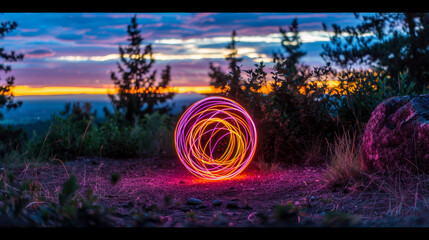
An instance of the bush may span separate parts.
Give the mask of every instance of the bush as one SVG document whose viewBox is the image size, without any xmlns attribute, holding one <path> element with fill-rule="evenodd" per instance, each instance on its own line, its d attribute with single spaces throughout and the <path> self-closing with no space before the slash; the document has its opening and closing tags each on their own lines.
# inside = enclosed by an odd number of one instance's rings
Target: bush
<svg viewBox="0 0 429 240">
<path fill-rule="evenodd" d="M 25 143 L 27 139 L 27 135 L 26 134 L 23 130 L 19 128 L 15 128 L 11 126 L 4 127 L 0 124 L 0 155 L 1 159 L 3 157 L 8 153 L 15 150 L 20 150 Z"/>
<path fill-rule="evenodd" d="M 340 83 L 334 91 L 333 96 L 336 100 L 334 104 L 336 110 L 332 113 L 337 115 L 341 125 L 346 130 L 358 129 L 362 132 L 366 123 L 369 119 L 373 110 L 374 110 L 379 103 L 388 98 L 395 96 L 399 96 L 415 94 L 414 87 L 416 82 L 409 82 L 407 72 L 403 72 L 398 76 L 390 77 L 385 71 L 366 71 L 348 70 L 338 74 L 338 79 Z"/>
<path fill-rule="evenodd" d="M 291 163 L 298 163 L 307 158 L 307 154 L 303 154 L 308 147 L 308 142 L 321 137 L 328 138 L 333 135 L 333 126 L 334 122 L 331 113 L 331 100 L 328 87 L 326 82 L 330 72 L 329 66 L 322 68 L 317 68 L 312 71 L 299 71 L 290 66 L 288 61 L 282 61 L 278 60 L 272 72 L 274 82 L 270 83 L 272 91 L 267 94 L 266 99 L 262 107 L 264 114 L 262 121 L 262 143 L 260 147 L 261 153 L 276 161 L 281 159 L 286 160 Z"/>
<path fill-rule="evenodd" d="M 174 141 L 174 131 L 175 125 L 170 116 L 156 112 L 152 114 L 146 114 L 144 120 L 138 125 L 141 129 L 140 141 L 139 146 L 139 154 L 142 156 L 154 156 L 171 155 L 175 154 Z"/>
<path fill-rule="evenodd" d="M 59 116 L 54 115 L 52 118 L 52 122 L 48 132 L 44 135 L 35 136 L 28 144 L 28 151 L 30 158 L 45 159 L 52 159 L 69 160 L 81 156 L 97 155 L 100 149 L 100 141 L 97 126 L 91 121 L 94 119 L 82 119 L 78 120 L 75 115 L 70 115 L 64 118 Z"/>
<path fill-rule="evenodd" d="M 104 157 L 119 158 L 131 158 L 137 156 L 138 148 L 138 134 L 139 136 L 138 130 L 129 125 L 122 121 L 123 117 L 121 113 L 117 112 L 108 117 L 99 127 L 100 141 L 100 146 L 101 150 L 100 154 Z"/>
<path fill-rule="evenodd" d="M 173 154 L 174 150 L 173 133 L 174 135 L 174 125 L 171 117 L 165 114 L 156 113 L 144 115 L 144 119 L 137 120 L 133 125 L 126 121 L 123 112 L 116 112 L 107 116 L 104 122 L 98 124 L 94 119 L 95 113 L 90 112 L 91 107 L 87 103 L 82 110 L 77 102 L 73 105 L 73 109 L 70 114 L 70 102 L 60 114 L 60 116 L 54 115 L 49 129 L 46 134 L 36 136 L 30 140 L 27 145 L 29 158 L 46 160 L 51 159 L 69 160 L 77 158 L 80 156 L 95 156 L 115 158 L 151 157 L 167 155 Z"/>
<path fill-rule="evenodd" d="M 144 119 L 138 120 L 134 125 L 130 126 L 127 122 L 123 121 L 124 118 L 122 113 L 117 112 L 111 115 L 100 127 L 100 140 L 103 147 L 102 150 L 102 155 L 106 157 L 117 158 L 148 157 L 160 156 L 173 154 L 174 150 L 173 142 L 174 126 L 169 116 L 165 114 L 161 114 L 156 112 L 152 114 L 146 114 Z"/>
</svg>

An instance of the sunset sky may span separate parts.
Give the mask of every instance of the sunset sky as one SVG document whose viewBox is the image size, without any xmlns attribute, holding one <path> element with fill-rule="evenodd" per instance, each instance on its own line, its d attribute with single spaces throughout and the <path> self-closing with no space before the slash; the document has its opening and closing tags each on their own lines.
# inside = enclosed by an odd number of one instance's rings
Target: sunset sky
<svg viewBox="0 0 429 240">
<path fill-rule="evenodd" d="M 358 22 L 352 13 L 136 13 L 141 26 L 145 44 L 152 44 L 157 68 L 164 68 L 167 63 L 172 67 L 172 78 L 171 85 L 183 92 L 190 91 L 202 91 L 207 88 L 209 81 L 209 61 L 224 65 L 225 47 L 231 40 L 231 32 L 236 29 L 238 53 L 244 58 L 243 69 L 250 69 L 253 64 L 262 60 L 267 63 L 267 73 L 269 69 L 273 51 L 281 50 L 279 27 L 287 28 L 294 18 L 298 18 L 303 47 L 307 54 L 303 59 L 304 64 L 319 65 L 325 64 L 319 55 L 322 49 L 321 44 L 329 42 L 329 33 L 323 31 L 322 22 L 329 26 L 334 23 L 344 26 L 353 25 Z M 0 40 L 0 46 L 9 51 L 13 50 L 26 55 L 22 62 L 12 63 L 12 73 L 15 77 L 15 95 L 61 94 L 80 93 L 96 93 L 103 94 L 111 87 L 110 72 L 117 70 L 118 54 L 118 46 L 127 44 L 126 28 L 134 13 L 1 13 L 0 22 L 9 20 L 18 22 L 18 28 Z"/>
</svg>

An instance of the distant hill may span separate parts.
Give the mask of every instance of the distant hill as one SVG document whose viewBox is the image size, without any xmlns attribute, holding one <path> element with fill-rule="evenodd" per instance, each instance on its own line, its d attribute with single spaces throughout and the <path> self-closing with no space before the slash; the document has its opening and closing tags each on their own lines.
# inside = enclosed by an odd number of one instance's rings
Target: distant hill
<svg viewBox="0 0 429 240">
<path fill-rule="evenodd" d="M 97 110 L 96 118 L 100 119 L 104 119 L 103 107 L 107 107 L 112 112 L 113 108 L 107 95 L 74 94 L 76 95 L 59 95 L 37 96 L 18 96 L 14 98 L 23 102 L 22 106 L 15 110 L 7 111 L 3 109 L 0 110 L 4 115 L 4 119 L 0 120 L 0 124 L 5 125 L 11 124 L 12 125 L 33 124 L 36 122 L 48 120 L 54 113 L 58 113 L 64 109 L 64 105 L 68 102 L 80 102 L 82 107 L 84 102 L 89 102 L 92 104 L 93 108 Z M 205 97 L 205 95 L 194 93 L 183 93 L 181 94 L 176 94 L 172 100 L 170 100 L 166 103 L 172 107 L 171 113 L 176 114 L 181 113 L 184 107 L 186 108 L 195 102 Z"/>
</svg>

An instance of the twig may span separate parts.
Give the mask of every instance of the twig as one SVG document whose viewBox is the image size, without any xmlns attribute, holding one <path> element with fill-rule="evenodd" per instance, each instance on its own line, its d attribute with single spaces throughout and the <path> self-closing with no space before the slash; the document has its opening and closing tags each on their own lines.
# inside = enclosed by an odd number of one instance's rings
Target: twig
<svg viewBox="0 0 429 240">
<path fill-rule="evenodd" d="M 30 203 L 24 208 L 26 209 L 32 205 L 35 204 L 47 204 L 47 202 L 39 202 L 35 201 Z"/>
<path fill-rule="evenodd" d="M 252 218 L 253 216 L 254 215 L 258 212 L 254 212 L 250 214 L 249 214 L 247 218 L 249 222 L 250 221 L 252 223 L 254 223 L 254 220 L 251 220 L 251 216 Z"/>
<path fill-rule="evenodd" d="M 70 177 L 70 176 L 64 164 L 61 160 L 54 157 L 52 160 L 56 160 L 60 162 L 63 166 L 65 170 L 68 177 L 69 179 Z"/>
<path fill-rule="evenodd" d="M 83 136 L 82 137 L 82 141 L 80 145 L 79 152 L 77 158 L 79 158 L 81 150 L 86 134 L 91 122 L 92 122 L 92 119 L 94 118 L 91 118 L 87 126 Z"/>
</svg>

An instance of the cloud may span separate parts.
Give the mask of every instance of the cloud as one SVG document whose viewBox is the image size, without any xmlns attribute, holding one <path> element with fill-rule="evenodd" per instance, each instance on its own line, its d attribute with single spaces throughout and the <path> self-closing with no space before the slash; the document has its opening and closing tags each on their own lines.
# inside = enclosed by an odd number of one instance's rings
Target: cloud
<svg viewBox="0 0 429 240">
<path fill-rule="evenodd" d="M 83 39 L 83 35 L 79 34 L 61 34 L 57 36 L 58 39 L 63 40 L 79 40 Z"/>
<path fill-rule="evenodd" d="M 261 20 L 265 20 L 270 19 L 268 20 L 277 19 L 291 19 L 298 18 L 296 19 L 313 18 L 317 18 L 315 19 L 323 18 L 327 18 L 328 14 L 324 13 L 311 13 L 307 14 L 287 14 L 289 15 L 284 14 L 278 15 L 280 14 L 268 15 L 260 16 L 259 19 Z"/>
<path fill-rule="evenodd" d="M 287 28 L 294 17 L 298 18 L 304 50 L 308 53 L 303 60 L 313 63 L 320 59 L 321 44 L 329 40 L 329 34 L 322 31 L 321 21 L 329 26 L 333 23 L 348 26 L 357 22 L 352 13 L 136 13 L 144 38 L 144 44 L 152 44 L 157 62 L 155 67 L 171 64 L 173 83 L 179 85 L 208 84 L 208 62 L 218 63 L 225 69 L 226 44 L 230 43 L 232 29 L 237 31 L 237 46 L 243 59 L 243 68 L 252 67 L 255 61 L 263 60 L 268 64 L 273 51 L 282 50 L 280 43 L 282 38 L 278 27 Z M 103 84 L 110 84 L 109 71 L 116 69 L 116 62 L 119 61 L 118 45 L 127 46 L 127 26 L 135 13 L 51 13 L 3 13 L 5 18 L 17 21 L 19 27 L 2 40 L 2 47 L 24 52 L 27 60 L 16 64 L 14 70 L 18 84 L 39 85 L 80 85 L 85 86 Z M 100 82 L 96 83 L 97 78 Z"/>
<path fill-rule="evenodd" d="M 54 56 L 55 54 L 56 53 L 51 50 L 47 49 L 33 49 L 35 50 L 28 51 L 25 53 L 25 57 L 32 58 L 42 58 Z"/>
</svg>

